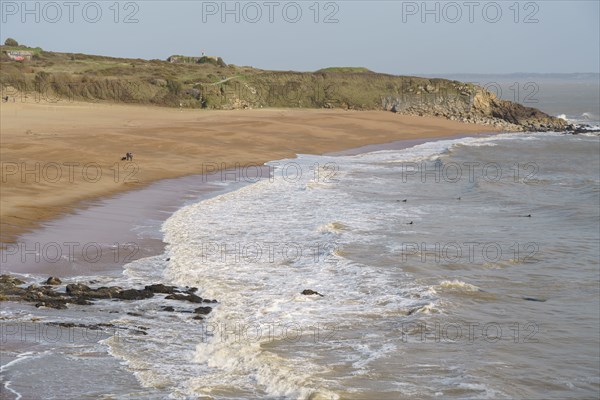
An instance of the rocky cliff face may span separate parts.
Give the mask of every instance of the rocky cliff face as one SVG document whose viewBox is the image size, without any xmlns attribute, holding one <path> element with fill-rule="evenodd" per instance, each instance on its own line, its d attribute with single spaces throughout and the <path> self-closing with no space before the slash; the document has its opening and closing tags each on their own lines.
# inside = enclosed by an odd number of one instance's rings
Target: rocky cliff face
<svg viewBox="0 0 600 400">
<path fill-rule="evenodd" d="M 499 99 L 495 95 L 476 86 L 453 82 L 448 85 L 456 90 L 452 91 L 444 90 L 437 90 L 433 87 L 423 86 L 421 90 L 405 93 L 400 96 L 388 96 L 383 98 L 382 103 L 383 109 L 403 114 L 418 115 L 440 116 L 467 123 L 475 123 L 495 126 L 509 131 L 564 131 L 568 124 L 563 120 L 546 114 L 539 110 L 508 101 Z"/>
<path fill-rule="evenodd" d="M 202 90 L 202 94 L 214 108 L 228 109 L 233 108 L 285 107 L 298 108 L 338 108 L 358 110 L 385 110 L 403 114 L 426 116 L 439 116 L 467 123 L 489 124 L 508 131 L 564 131 L 566 127 L 565 121 L 548 115 L 536 109 L 496 98 L 494 94 L 472 84 L 442 79 L 396 76 L 372 73 L 309 73 L 271 72 L 256 75 L 242 81 L 231 80 L 221 87 L 211 87 L 212 92 Z"/>
</svg>

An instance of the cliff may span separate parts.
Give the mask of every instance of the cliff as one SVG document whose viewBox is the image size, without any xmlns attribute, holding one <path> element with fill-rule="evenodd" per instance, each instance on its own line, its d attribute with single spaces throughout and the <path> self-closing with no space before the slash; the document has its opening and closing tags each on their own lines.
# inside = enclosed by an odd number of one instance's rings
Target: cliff
<svg viewBox="0 0 600 400">
<path fill-rule="evenodd" d="M 156 60 L 126 59 L 88 55 L 39 51 L 30 61 L 18 62 L 11 60 L 2 50 L 0 58 L 0 81 L 3 97 L 8 96 L 19 101 L 53 102 L 62 101 L 79 101 L 151 104 L 160 106 L 213 109 L 257 108 L 270 107 L 297 108 L 338 108 L 358 110 L 385 110 L 406 114 L 440 116 L 465 122 L 490 124 L 507 130 L 548 131 L 562 131 L 567 125 L 563 120 L 549 116 L 541 111 L 497 98 L 492 94 L 475 85 L 450 80 L 388 75 L 375 73 L 363 68 L 329 68 L 314 72 L 293 72 L 269 71 L 220 63 L 187 64 Z"/>
</svg>

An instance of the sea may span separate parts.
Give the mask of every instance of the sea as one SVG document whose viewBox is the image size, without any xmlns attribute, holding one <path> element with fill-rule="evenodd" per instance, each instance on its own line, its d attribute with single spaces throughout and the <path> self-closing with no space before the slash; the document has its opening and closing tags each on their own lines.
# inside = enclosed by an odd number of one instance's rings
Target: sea
<svg viewBox="0 0 600 400">
<path fill-rule="evenodd" d="M 143 220 L 136 228 L 137 237 L 160 239 L 165 243 L 164 252 L 127 263 L 120 274 L 68 277 L 63 283 L 89 281 L 105 286 L 139 287 L 152 282 L 198 288 L 198 295 L 219 301 L 203 320 L 194 320 L 188 312 L 163 312 L 165 304 L 179 309 L 187 305 L 160 296 L 133 303 L 99 301 L 93 306 L 74 306 L 60 311 L 15 304 L 4 305 L 1 311 L 3 344 L 20 338 L 20 345 L 2 349 L 2 399 L 56 398 L 239 399 L 503 399 L 599 398 L 600 390 L 600 132 L 575 135 L 548 133 L 505 133 L 442 139 L 415 144 L 402 142 L 326 155 L 299 154 L 296 158 L 269 162 L 262 170 L 237 169 L 237 179 L 214 182 L 215 191 L 192 196 L 162 220 Z M 538 108 L 574 122 L 600 126 L 600 101 L 579 82 L 558 82 L 539 99 Z M 113 328 L 101 330 L 53 327 L 47 322 L 76 320 L 86 324 L 110 323 Z M 21 274 L 25 280 L 40 281 L 41 275 Z"/>
</svg>

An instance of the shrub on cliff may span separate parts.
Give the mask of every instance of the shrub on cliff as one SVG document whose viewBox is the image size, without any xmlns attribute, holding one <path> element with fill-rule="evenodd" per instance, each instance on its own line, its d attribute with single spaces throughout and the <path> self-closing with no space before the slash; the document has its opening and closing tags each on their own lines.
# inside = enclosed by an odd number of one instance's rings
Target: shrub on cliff
<svg viewBox="0 0 600 400">
<path fill-rule="evenodd" d="M 14 47 L 18 47 L 19 45 L 18 43 L 15 39 L 11 38 L 7 38 L 4 44 L 7 46 Z"/>
</svg>

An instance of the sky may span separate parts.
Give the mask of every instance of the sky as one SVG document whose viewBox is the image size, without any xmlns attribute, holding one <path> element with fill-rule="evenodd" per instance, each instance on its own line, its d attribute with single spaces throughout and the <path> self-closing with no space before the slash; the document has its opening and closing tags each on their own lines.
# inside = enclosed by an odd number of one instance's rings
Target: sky
<svg viewBox="0 0 600 400">
<path fill-rule="evenodd" d="M 0 40 L 12 37 L 21 43 L 51 51 L 73 52 L 131 58 L 164 59 L 173 54 L 220 56 L 228 63 L 268 69 L 310 71 L 333 66 L 363 66 L 374 71 L 395 74 L 476 73 L 497 74 L 519 72 L 553 73 L 600 72 L 600 0 L 578 1 L 469 1 L 278 1 L 173 1 L 155 0 L 133 1 L 99 0 L 15 1 L 0 0 Z"/>
</svg>

